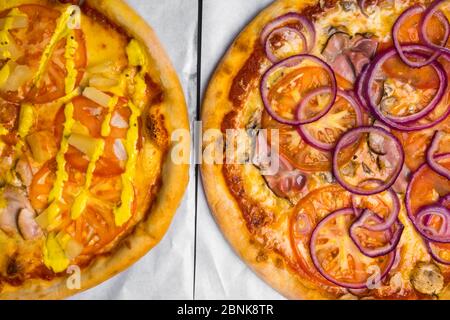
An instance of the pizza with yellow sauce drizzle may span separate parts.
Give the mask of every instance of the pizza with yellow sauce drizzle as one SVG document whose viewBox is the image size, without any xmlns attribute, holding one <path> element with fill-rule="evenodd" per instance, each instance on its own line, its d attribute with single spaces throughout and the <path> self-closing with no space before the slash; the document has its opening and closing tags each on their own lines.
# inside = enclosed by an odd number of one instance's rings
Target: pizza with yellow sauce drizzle
<svg viewBox="0 0 450 320">
<path fill-rule="evenodd" d="M 156 245 L 168 228 L 188 181 L 189 131 L 186 107 L 177 76 L 151 28 L 121 0 L 99 1 L 83 1 L 17 0 L 0 0 L 0 298 L 62 298 L 98 284 L 127 267 Z M 80 287 L 73 288 L 66 282 L 75 269 L 79 271 Z M 182 130 L 181 138 L 174 143 L 171 138 L 176 130 Z M 182 151 L 177 153 L 179 160 L 170 155 L 175 147 Z"/>
</svg>

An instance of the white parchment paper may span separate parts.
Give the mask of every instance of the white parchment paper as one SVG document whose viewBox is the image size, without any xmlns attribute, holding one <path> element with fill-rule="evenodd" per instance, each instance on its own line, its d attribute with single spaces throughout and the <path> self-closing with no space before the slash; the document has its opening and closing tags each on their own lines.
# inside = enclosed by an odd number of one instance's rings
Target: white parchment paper
<svg viewBox="0 0 450 320">
<path fill-rule="evenodd" d="M 222 235 L 212 216 L 205 200 L 204 194 L 200 184 L 198 198 L 198 218 L 196 275 L 196 299 L 282 299 L 282 297 L 256 276 L 234 252 Z M 201 88 L 203 93 L 216 66 L 233 40 L 239 33 L 253 18 L 261 10 L 273 1 L 271 0 L 204 0 L 203 13 L 202 62 Z"/>
<path fill-rule="evenodd" d="M 192 299 L 193 295 L 194 249 L 194 227 L 195 179 L 191 179 L 189 186 L 182 203 L 168 232 L 160 244 L 139 261 L 127 270 L 99 286 L 78 295 L 74 299 Z M 190 120 L 195 119 L 196 111 L 197 30 L 198 20 L 198 0 L 128 0 L 140 15 L 153 27 L 171 59 L 181 80 L 189 108 Z M 195 177 L 194 169 L 192 166 L 190 176 Z"/>
</svg>

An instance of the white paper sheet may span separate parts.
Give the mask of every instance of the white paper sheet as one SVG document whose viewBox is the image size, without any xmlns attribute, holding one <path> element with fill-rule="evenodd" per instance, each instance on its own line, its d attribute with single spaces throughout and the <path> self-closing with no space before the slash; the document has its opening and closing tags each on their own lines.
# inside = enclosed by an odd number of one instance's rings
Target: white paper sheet
<svg viewBox="0 0 450 320">
<path fill-rule="evenodd" d="M 74 299 L 193 299 L 194 240 L 194 227 L 195 179 L 191 179 L 189 186 L 182 203 L 168 232 L 160 244 L 139 261 L 127 270 L 99 286 L 78 295 Z M 128 0 L 140 15 L 154 28 L 176 68 L 184 89 L 189 108 L 190 119 L 195 119 L 196 111 L 197 30 L 198 20 L 198 0 Z M 194 169 L 192 166 L 190 176 L 195 177 Z"/>
<path fill-rule="evenodd" d="M 200 185 L 198 197 L 198 219 L 196 275 L 196 299 L 282 299 L 283 297 L 276 292 L 255 275 L 237 256 L 226 241 L 212 217 Z M 273 1 L 271 0 L 204 0 L 203 11 L 202 66 L 201 85 L 203 93 L 216 66 L 233 40 L 238 34 L 257 13 Z"/>
</svg>

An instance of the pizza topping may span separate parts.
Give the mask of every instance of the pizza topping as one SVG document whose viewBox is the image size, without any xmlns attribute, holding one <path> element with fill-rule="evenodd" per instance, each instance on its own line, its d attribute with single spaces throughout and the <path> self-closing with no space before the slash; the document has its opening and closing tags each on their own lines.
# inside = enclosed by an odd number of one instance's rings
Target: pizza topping
<svg viewBox="0 0 450 320">
<path fill-rule="evenodd" d="M 338 89 L 337 98 L 330 110 L 324 116 L 318 120 L 309 124 L 301 125 L 298 127 L 300 133 L 306 142 L 312 146 L 321 150 L 330 151 L 334 148 L 340 136 L 350 129 L 363 125 L 363 115 L 360 106 L 353 97 L 344 91 Z M 317 109 L 324 109 L 319 105 L 324 101 L 323 94 L 329 95 L 332 89 L 328 87 L 324 87 L 312 91 L 304 97 L 299 106 L 297 113 L 299 119 L 304 118 L 309 118 L 303 114 L 313 113 Z M 318 104 L 319 108 L 315 107 Z"/>
<path fill-rule="evenodd" d="M 281 123 L 289 125 L 297 125 L 309 123 L 316 121 L 323 117 L 332 107 L 336 99 L 337 93 L 337 88 L 336 79 L 332 70 L 325 62 L 314 56 L 305 54 L 291 57 L 271 67 L 263 76 L 260 87 L 261 94 L 266 111 L 276 120 Z M 326 98 L 326 102 L 322 104 L 322 108 L 304 119 L 299 119 L 296 114 L 290 112 L 285 104 L 276 103 L 273 98 L 274 94 L 280 95 L 283 88 L 278 88 L 283 82 L 291 80 L 288 89 L 293 90 L 292 95 L 298 98 L 305 95 L 305 92 L 295 90 L 295 80 L 302 81 L 309 81 L 302 79 L 308 77 L 304 74 L 307 72 L 312 72 L 317 69 L 321 73 L 325 72 L 324 77 L 329 79 L 321 80 L 330 84 L 330 93 L 328 98 Z M 300 87 L 300 89 L 314 89 L 305 84 L 304 88 Z M 316 79 L 310 79 L 312 84 L 318 82 Z M 320 73 L 310 77 L 321 77 Z M 278 87 L 274 93 L 272 87 Z M 289 78 L 294 76 L 294 79 Z M 287 74 L 290 76 L 285 76 Z"/>
<path fill-rule="evenodd" d="M 450 232 L 449 227 L 450 211 L 445 207 L 441 205 L 431 205 L 422 208 L 415 217 L 414 222 L 416 228 L 421 235 L 425 238 L 430 241 L 442 243 L 450 243 Z"/>
<path fill-rule="evenodd" d="M 355 82 L 357 77 L 362 71 L 365 65 L 367 65 L 375 54 L 378 44 L 375 40 L 359 35 L 352 38 L 346 33 L 338 31 L 331 35 L 326 44 L 322 52 L 322 54 L 333 69 L 337 74 L 351 83 Z"/>
<path fill-rule="evenodd" d="M 396 50 L 393 48 L 376 57 L 367 74 L 366 79 L 364 95 L 371 109 L 378 118 L 394 129 L 401 129 L 406 127 L 410 130 L 416 130 L 424 125 L 410 125 L 413 121 L 417 121 L 427 116 L 434 111 L 442 100 L 448 84 L 447 75 L 443 67 L 439 62 L 435 61 L 424 67 L 412 71 L 398 59 Z M 437 83 L 436 87 L 428 89 L 413 88 L 410 84 L 404 82 L 399 79 L 392 80 L 384 78 L 385 76 L 382 70 L 392 70 L 391 63 L 395 63 L 398 69 L 398 74 L 403 74 L 408 72 L 434 74 L 433 78 Z M 404 46 L 403 51 L 410 57 L 419 60 L 424 56 L 416 52 L 424 48 L 417 45 L 411 45 L 409 46 Z M 381 84 L 384 90 L 383 98 L 379 104 L 376 100 L 377 95 L 370 94 L 375 90 L 379 89 Z M 408 105 L 402 103 L 403 97 L 408 97 Z M 418 93 L 419 95 L 415 100 L 412 92 Z M 381 83 L 376 79 L 386 79 Z M 390 86 L 387 92 L 386 85 Z M 394 70 L 394 77 L 397 74 Z"/>
<path fill-rule="evenodd" d="M 448 140 L 449 135 L 443 131 L 436 131 L 434 135 L 431 143 L 427 151 L 426 156 L 427 162 L 430 167 L 436 172 L 446 178 L 450 180 L 450 170 L 447 168 L 439 164 L 436 160 L 436 152 L 438 152 L 440 148 L 440 143 L 449 143 L 449 138 Z"/>
<path fill-rule="evenodd" d="M 406 40 L 410 40 L 415 36 L 411 36 L 411 33 L 417 33 L 413 30 L 411 25 L 414 21 L 415 16 L 421 16 L 425 10 L 421 5 L 416 5 L 404 11 L 399 17 L 393 27 L 392 36 L 395 48 L 401 60 L 407 65 L 414 68 L 419 68 L 428 65 L 437 59 L 440 55 L 439 51 L 434 52 L 430 57 L 418 61 L 408 58 L 404 52 L 400 43 L 399 38 L 402 32 L 408 35 Z M 450 26 L 448 21 L 441 12 L 437 16 L 440 21 L 444 26 L 443 37 L 444 38 L 439 41 L 444 44 L 447 42 L 450 34 Z M 420 33 L 418 37 L 422 38 L 427 37 L 428 31 L 424 33 Z M 418 27 L 415 24 L 414 27 Z"/>
<path fill-rule="evenodd" d="M 40 237 L 43 235 L 42 231 L 35 221 L 35 213 L 28 199 L 19 188 L 7 187 L 2 190 L 1 198 L 0 219 L 0 229 L 13 237 L 14 234 L 20 233 L 25 240 L 35 239 Z"/>
<path fill-rule="evenodd" d="M 446 46 L 448 38 L 449 22 L 446 16 L 439 10 L 441 5 L 446 1 L 444 0 L 434 0 L 431 4 L 426 10 L 423 14 L 420 23 L 420 32 L 421 40 L 429 47 L 443 53 L 449 54 L 450 50 Z M 435 43 L 434 39 L 430 38 L 429 31 L 434 29 L 428 27 L 432 22 L 433 18 L 437 16 L 443 26 L 446 30 L 446 35 L 440 43 Z"/>
<path fill-rule="evenodd" d="M 344 134 L 336 145 L 333 158 L 333 173 L 339 183 L 345 188 L 355 194 L 364 195 L 376 194 L 384 191 L 391 187 L 397 179 L 403 167 L 404 159 L 404 152 L 400 143 L 397 138 L 387 131 L 379 127 L 359 127 Z M 386 150 L 389 150 L 386 155 L 381 155 L 373 154 L 370 150 L 367 143 L 369 135 L 375 135 L 380 142 L 384 145 Z M 352 147 L 357 140 L 363 148 L 359 148 L 350 161 L 343 161 L 342 156 L 348 152 L 349 146 Z M 365 188 L 361 186 L 361 182 L 369 179 L 377 179 L 383 181 L 383 184 L 369 188 Z"/>
<path fill-rule="evenodd" d="M 342 209 L 330 214 L 318 224 L 312 234 L 310 242 L 310 250 L 313 263 L 322 276 L 332 283 L 345 288 L 360 289 L 367 288 L 370 284 L 371 276 L 376 276 L 380 281 L 384 279 L 390 270 L 394 262 L 395 255 L 391 253 L 375 258 L 365 256 L 354 243 L 350 237 L 348 231 L 355 217 L 353 209 Z"/>
<path fill-rule="evenodd" d="M 303 33 L 295 29 L 287 27 L 277 29 L 271 32 L 266 41 L 265 47 L 265 51 L 267 56 L 271 62 L 275 63 L 286 58 L 297 54 L 301 54 L 306 52 L 307 48 L 307 41 Z"/>
<path fill-rule="evenodd" d="M 399 243 L 404 229 L 403 224 L 398 220 L 396 220 L 390 224 L 388 228 L 381 230 L 373 230 L 378 228 L 370 227 L 373 222 L 376 226 L 385 224 L 381 218 L 370 210 L 365 210 L 357 220 L 350 226 L 350 237 L 361 252 L 366 256 L 374 258 L 386 255 L 394 251 Z"/>
<path fill-rule="evenodd" d="M 261 33 L 261 41 L 267 56 L 272 63 L 276 63 L 284 59 L 294 55 L 309 52 L 314 48 L 316 36 L 313 24 L 304 16 L 294 13 L 288 13 L 267 24 Z"/>
<path fill-rule="evenodd" d="M 353 208 L 355 211 L 355 215 L 359 217 L 366 211 L 366 217 L 360 222 L 364 222 L 364 226 L 367 230 L 374 231 L 384 231 L 390 228 L 397 221 L 400 211 L 401 204 L 397 195 L 391 188 L 385 191 L 374 195 L 364 196 L 353 194 L 352 199 Z M 378 180 L 367 180 L 359 185 L 364 188 L 369 189 L 383 185 L 383 182 Z M 372 216 L 375 219 L 371 219 Z"/>
<path fill-rule="evenodd" d="M 256 142 L 253 163 L 263 170 L 267 170 L 270 169 L 271 161 L 274 157 L 278 157 L 278 167 L 276 172 L 266 174 L 264 177 L 270 189 L 278 196 L 287 198 L 293 194 L 300 192 L 303 190 L 306 184 L 306 177 L 300 170 L 296 169 L 282 156 L 278 154 L 274 155 L 275 150 L 270 150 L 267 144 L 266 138 L 264 134 L 260 133 L 256 138 Z"/>
<path fill-rule="evenodd" d="M 411 273 L 411 282 L 415 289 L 420 292 L 424 294 L 431 295 L 437 295 L 443 291 L 444 287 L 444 278 L 441 271 L 438 266 L 432 263 L 418 262 L 415 267 Z"/>
</svg>

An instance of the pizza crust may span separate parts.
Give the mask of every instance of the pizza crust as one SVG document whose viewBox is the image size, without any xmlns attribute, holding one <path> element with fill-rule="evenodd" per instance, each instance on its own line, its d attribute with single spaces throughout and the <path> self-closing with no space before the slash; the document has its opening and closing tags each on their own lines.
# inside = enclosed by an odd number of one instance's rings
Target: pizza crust
<svg viewBox="0 0 450 320">
<path fill-rule="evenodd" d="M 180 147 L 184 150 L 190 150 L 190 139 L 186 139 L 180 142 L 170 142 L 168 153 L 163 164 L 161 179 L 161 187 L 151 208 L 146 214 L 147 218 L 137 224 L 131 234 L 121 241 L 115 249 L 107 255 L 95 258 L 92 264 L 81 271 L 81 290 L 69 290 L 66 283 L 69 276 L 59 277 L 51 281 L 35 279 L 27 281 L 20 287 L 6 286 L 0 295 L 0 299 L 62 299 L 95 286 L 119 273 L 130 266 L 158 244 L 168 229 L 173 217 L 186 189 L 189 178 L 189 164 L 176 164 L 171 159 L 170 153 L 175 146 Z M 164 100 L 159 108 L 164 116 L 166 128 L 170 137 L 176 129 L 183 129 L 189 132 L 189 123 L 186 105 L 182 89 L 175 71 L 171 63 L 152 28 L 123 0 L 86 0 L 87 4 L 96 9 L 117 25 L 125 29 L 128 34 L 146 45 L 151 60 L 150 64 L 153 72 L 157 75 L 165 92 Z M 189 155 L 185 155 L 188 160 Z"/>
<path fill-rule="evenodd" d="M 230 192 L 222 173 L 223 165 L 213 165 L 202 163 L 201 170 L 204 188 L 209 204 L 217 223 L 228 241 L 237 253 L 255 272 L 259 277 L 289 299 L 327 299 L 323 292 L 311 287 L 283 262 L 283 257 L 273 252 L 267 252 L 264 259 L 258 258 L 264 250 L 263 246 L 254 240 L 246 225 L 242 212 L 233 196 Z M 237 38 L 219 65 L 210 83 L 205 96 L 202 110 L 203 132 L 209 129 L 220 129 L 223 119 L 233 108 L 231 103 L 228 99 L 228 94 L 233 81 L 236 75 L 253 52 L 255 42 L 259 40 L 260 32 L 266 24 L 275 18 L 291 11 L 300 11 L 310 5 L 316 4 L 317 0 L 277 0 L 258 15 L 242 32 Z"/>
</svg>

